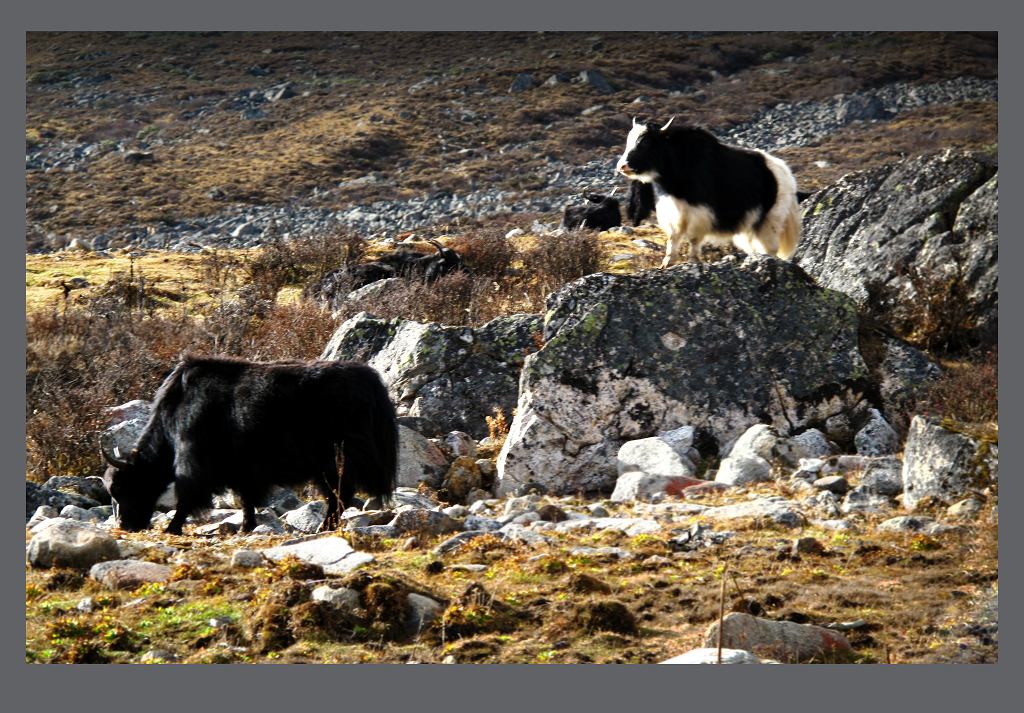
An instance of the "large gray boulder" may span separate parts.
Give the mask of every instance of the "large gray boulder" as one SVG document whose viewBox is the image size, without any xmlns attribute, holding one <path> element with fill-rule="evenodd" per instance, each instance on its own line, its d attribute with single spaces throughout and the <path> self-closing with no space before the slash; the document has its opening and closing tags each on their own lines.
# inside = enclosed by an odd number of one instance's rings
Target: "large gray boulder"
<svg viewBox="0 0 1024 713">
<path fill-rule="evenodd" d="M 965 495 L 993 484 L 997 480 L 998 460 L 997 446 L 986 441 L 980 441 L 964 434 L 949 430 L 933 420 L 916 415 L 911 422 L 904 453 L 902 474 L 904 508 L 914 511 L 924 498 L 934 498 L 948 504 L 954 503 Z"/>
<path fill-rule="evenodd" d="M 769 424 L 784 436 L 856 407 L 869 386 L 867 368 L 858 349 L 856 309 L 851 299 L 838 292 L 819 288 L 798 266 L 772 258 L 726 258 L 714 264 L 683 264 L 667 270 L 628 275 L 594 274 L 575 281 L 549 297 L 544 329 L 545 348 L 526 358 L 520 383 L 518 410 L 498 460 L 498 492 L 504 494 L 533 479 L 555 494 L 610 488 L 617 474 L 616 456 L 622 443 L 688 424 L 700 428 L 718 441 L 720 451 L 755 423 Z"/>
<path fill-rule="evenodd" d="M 93 525 L 59 517 L 47 520 L 34 535 L 29 543 L 27 554 L 29 563 L 34 567 L 59 567 L 88 568 L 97 563 L 119 558 L 121 554 L 117 541 L 109 532 Z"/>
<path fill-rule="evenodd" d="M 793 260 L 826 287 L 846 293 L 872 315 L 907 336 L 920 324 L 912 309 L 917 296 L 906 271 L 916 271 L 926 279 L 943 281 L 954 277 L 958 263 L 968 302 L 967 318 L 974 321 L 973 336 L 981 341 L 995 343 L 998 300 L 998 176 L 994 157 L 960 151 L 949 151 L 939 154 L 911 158 L 882 167 L 847 175 L 832 186 L 817 193 L 805 205 L 801 242 Z"/>
<path fill-rule="evenodd" d="M 326 360 L 352 359 L 366 362 L 380 373 L 401 415 L 418 416 L 440 428 L 440 432 L 465 431 L 478 440 L 488 435 L 487 418 L 499 407 L 508 415 L 516 404 L 520 371 L 525 355 L 537 349 L 535 336 L 541 331 L 541 317 L 537 315 L 515 315 L 497 318 L 478 328 L 399 320 L 383 320 L 363 312 L 344 322 L 331 338 L 321 357 Z"/>
</svg>

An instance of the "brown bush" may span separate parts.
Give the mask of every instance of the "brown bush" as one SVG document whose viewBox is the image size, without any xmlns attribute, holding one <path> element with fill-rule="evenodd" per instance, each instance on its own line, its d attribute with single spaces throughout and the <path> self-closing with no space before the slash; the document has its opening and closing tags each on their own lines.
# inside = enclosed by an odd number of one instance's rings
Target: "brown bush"
<svg viewBox="0 0 1024 713">
<path fill-rule="evenodd" d="M 485 276 L 497 279 L 507 277 L 513 264 L 519 257 L 518 251 L 511 242 L 504 237 L 505 233 L 501 229 L 493 227 L 479 230 L 456 239 L 449 246 L 461 256 L 465 264 L 476 277 Z"/>
<path fill-rule="evenodd" d="M 538 245 L 524 254 L 523 258 L 525 274 L 533 281 L 531 293 L 543 306 L 543 299 L 547 294 L 580 277 L 597 272 L 600 267 L 600 247 L 596 232 L 583 230 L 568 232 L 561 236 L 546 236 L 541 238 Z"/>
<path fill-rule="evenodd" d="M 942 375 L 922 394 L 915 409 L 917 413 L 968 423 L 983 423 L 998 421 L 998 359 L 997 348 L 962 363 L 947 365 Z"/>
<path fill-rule="evenodd" d="M 92 475 L 103 467 L 96 441 L 99 432 L 106 424 L 102 409 L 153 392 L 177 356 L 193 345 L 200 335 L 191 322 L 175 319 L 140 317 L 127 311 L 100 313 L 73 307 L 62 313 L 52 312 L 29 315 L 27 319 L 26 382 L 26 429 L 29 472 L 39 479 L 58 474 Z"/>
</svg>

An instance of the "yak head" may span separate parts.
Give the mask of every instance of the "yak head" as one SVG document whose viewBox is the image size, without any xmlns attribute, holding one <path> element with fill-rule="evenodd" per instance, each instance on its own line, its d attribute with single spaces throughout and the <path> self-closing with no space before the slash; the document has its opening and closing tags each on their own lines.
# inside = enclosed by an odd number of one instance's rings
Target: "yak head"
<svg viewBox="0 0 1024 713">
<path fill-rule="evenodd" d="M 661 127 L 651 123 L 639 123 L 634 117 L 632 128 L 627 136 L 626 147 L 616 166 L 617 171 L 628 178 L 650 184 L 658 177 L 656 169 L 659 156 L 665 149 L 665 133 L 673 123 L 674 117 Z"/>
<path fill-rule="evenodd" d="M 126 457 L 122 457 L 115 447 L 112 452 L 102 451 L 109 464 L 103 476 L 104 483 L 111 497 L 114 517 L 118 527 L 130 531 L 138 531 L 148 528 L 158 499 L 163 493 L 167 485 L 139 458 L 138 451 L 133 451 Z"/>
</svg>

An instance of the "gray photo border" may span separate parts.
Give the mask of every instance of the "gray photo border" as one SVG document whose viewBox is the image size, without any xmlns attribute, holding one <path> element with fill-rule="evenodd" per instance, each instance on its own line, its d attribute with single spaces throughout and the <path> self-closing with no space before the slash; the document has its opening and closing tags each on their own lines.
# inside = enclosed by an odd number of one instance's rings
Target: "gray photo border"
<svg viewBox="0 0 1024 713">
<path fill-rule="evenodd" d="M 282 710 L 324 705 L 341 708 L 365 705 L 384 710 L 417 709 L 575 710 L 705 706 L 724 711 L 748 709 L 955 710 L 1013 700 L 1011 674 L 1019 663 L 1019 621 L 1012 593 L 1019 590 L 1019 566 L 1012 554 L 1021 529 L 1010 511 L 1001 524 L 1002 585 L 1011 593 L 1002 611 L 1000 661 L 989 666 L 742 667 L 738 669 L 572 666 L 417 666 L 399 670 L 393 666 L 224 666 L 100 667 L 26 665 L 17 630 L 22 627 L 23 601 L 19 577 L 4 586 L 3 676 L 9 710 L 78 708 L 215 709 L 223 705 Z M 429 3 L 399 0 L 348 5 L 292 0 L 288 3 L 252 0 L 243 4 L 188 0 L 144 6 L 136 0 L 85 3 L 62 0 L 8 7 L 5 12 L 2 72 L 9 100 L 3 112 L 3 213 L 6 230 L 2 317 L 5 334 L 2 427 L 8 537 L 11 561 L 24 556 L 14 532 L 23 498 L 19 473 L 24 471 L 24 293 L 21 288 L 25 195 L 20 129 L 24 129 L 25 32 L 31 30 L 129 30 L 148 29 L 299 30 L 338 29 L 387 30 L 577 30 L 594 31 L 686 29 L 783 30 L 1000 30 L 1000 62 L 1015 72 L 1022 52 L 1014 41 L 1017 11 L 992 0 L 912 2 L 868 0 L 837 5 L 809 1 L 764 3 L 758 0 L 700 5 L 650 0 L 591 0 L 573 5 L 531 0 L 498 5 L 462 0 Z M 1019 137 L 1007 130 L 1000 147 L 1006 168 L 1000 180 L 1005 196 L 1021 189 Z M 1020 426 L 1020 376 L 1010 368 L 1000 374 L 1003 425 Z M 999 123 L 1013 128 L 1021 117 L 1021 94 L 1018 83 L 1008 81 L 1000 89 Z M 1020 455 L 1012 440 L 1004 441 L 1002 497 L 1011 508 L 1020 496 L 1011 465 Z M 1011 327 L 999 335 L 1004 364 L 1014 364 L 1022 336 Z M 1003 235 L 1014 235 L 1022 220 L 1013 199 L 1001 217 Z M 1013 241 L 1004 247 L 1002 263 L 1016 263 L 1022 249 Z M 1022 287 L 1004 281 L 1004 303 L 1015 305 Z"/>
</svg>

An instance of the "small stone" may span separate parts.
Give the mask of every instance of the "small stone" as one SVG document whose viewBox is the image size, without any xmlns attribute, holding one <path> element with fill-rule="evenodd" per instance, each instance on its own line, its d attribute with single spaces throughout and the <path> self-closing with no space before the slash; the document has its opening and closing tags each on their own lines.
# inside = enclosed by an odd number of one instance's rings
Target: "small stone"
<svg viewBox="0 0 1024 713">
<path fill-rule="evenodd" d="M 249 569 L 264 566 L 267 562 L 261 553 L 256 551 L 242 549 L 234 551 L 231 561 L 231 566 L 237 568 Z"/>
<path fill-rule="evenodd" d="M 508 91 L 510 93 L 517 93 L 533 89 L 536 83 L 532 75 L 527 73 L 521 73 L 516 75 L 511 84 Z"/>
<path fill-rule="evenodd" d="M 172 652 L 162 649 L 153 649 L 144 653 L 140 659 L 141 663 L 149 664 L 168 663 L 172 663 L 178 660 L 178 656 Z"/>
<path fill-rule="evenodd" d="M 322 601 L 342 609 L 353 610 L 360 606 L 360 595 L 358 591 L 350 588 L 334 588 L 328 585 L 322 585 L 313 589 L 311 595 L 312 601 Z"/>
<path fill-rule="evenodd" d="M 885 520 L 877 526 L 880 531 L 897 532 L 922 533 L 930 536 L 940 534 L 957 528 L 936 522 L 933 518 L 921 516 L 901 516 Z"/>
<path fill-rule="evenodd" d="M 801 554 L 819 555 L 823 553 L 825 549 L 821 542 L 812 537 L 802 537 L 794 540 L 791 549 L 791 556 L 797 556 Z"/>
<path fill-rule="evenodd" d="M 89 576 L 109 589 L 134 589 L 146 583 L 155 582 L 163 583 L 169 581 L 171 574 L 171 568 L 161 564 L 139 560 L 113 560 L 96 564 L 90 569 Z"/>
<path fill-rule="evenodd" d="M 424 631 L 445 609 L 440 603 L 429 597 L 419 594 L 410 592 L 407 597 L 409 615 L 406 624 L 406 629 L 411 635 Z"/>
<path fill-rule="evenodd" d="M 952 517 L 960 519 L 972 519 L 976 517 L 982 508 L 982 504 L 977 498 L 967 498 L 950 506 L 947 510 L 947 514 Z"/>
<path fill-rule="evenodd" d="M 841 496 L 845 494 L 849 491 L 850 487 L 849 483 L 846 478 L 840 475 L 832 475 L 813 481 L 813 487 L 822 490 L 831 492 Z"/>
</svg>

